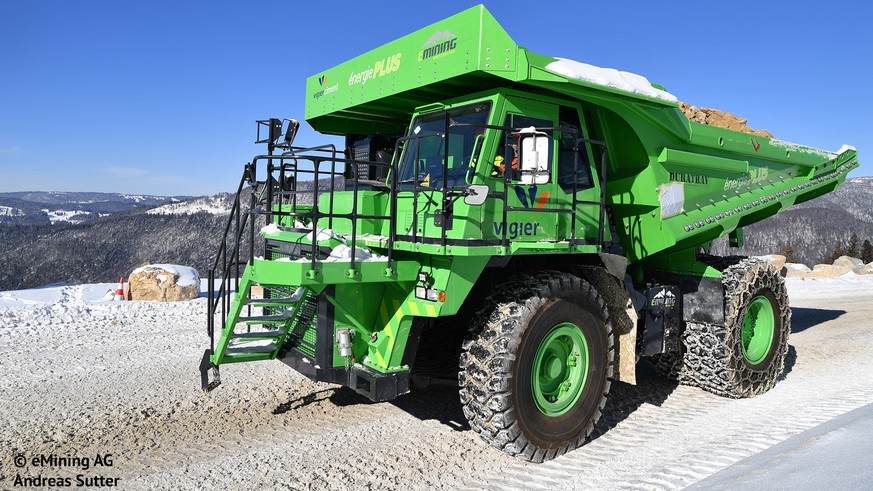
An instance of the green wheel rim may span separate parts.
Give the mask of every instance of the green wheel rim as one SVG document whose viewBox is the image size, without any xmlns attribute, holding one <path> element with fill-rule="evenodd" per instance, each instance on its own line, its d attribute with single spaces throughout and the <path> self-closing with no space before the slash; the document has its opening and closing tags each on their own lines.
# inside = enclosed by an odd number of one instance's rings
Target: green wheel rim
<svg viewBox="0 0 873 491">
<path fill-rule="evenodd" d="M 775 317 L 772 305 L 768 298 L 763 296 L 757 296 L 750 303 L 742 322 L 742 353 L 746 362 L 752 365 L 757 365 L 764 361 L 770 352 L 773 341 L 775 329 Z"/>
<path fill-rule="evenodd" d="M 582 331 L 574 324 L 565 322 L 554 326 L 544 338 L 537 349 L 531 372 L 531 386 L 534 402 L 539 411 L 550 417 L 560 416 L 570 410 L 580 398 L 587 378 L 589 359 L 587 343 Z"/>
</svg>

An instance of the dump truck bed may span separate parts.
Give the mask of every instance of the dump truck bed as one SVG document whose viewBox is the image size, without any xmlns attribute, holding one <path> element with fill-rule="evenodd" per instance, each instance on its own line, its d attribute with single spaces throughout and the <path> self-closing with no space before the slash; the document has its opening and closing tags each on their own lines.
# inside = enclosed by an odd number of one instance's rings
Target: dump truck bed
<svg viewBox="0 0 873 491">
<path fill-rule="evenodd" d="M 481 4 L 384 45 L 307 79 L 306 119 L 319 132 L 343 134 L 404 134 L 413 111 L 440 101 L 503 88 L 520 88 L 526 92 L 561 97 L 580 104 L 585 112 L 588 137 L 606 142 L 608 156 L 605 177 L 606 202 L 611 207 L 615 228 L 630 262 L 678 249 L 691 248 L 770 216 L 788 207 L 834 190 L 857 163 L 856 152 L 851 146 L 832 152 L 692 122 L 682 112 L 675 96 L 639 75 L 537 54 L 517 45 Z"/>
</svg>

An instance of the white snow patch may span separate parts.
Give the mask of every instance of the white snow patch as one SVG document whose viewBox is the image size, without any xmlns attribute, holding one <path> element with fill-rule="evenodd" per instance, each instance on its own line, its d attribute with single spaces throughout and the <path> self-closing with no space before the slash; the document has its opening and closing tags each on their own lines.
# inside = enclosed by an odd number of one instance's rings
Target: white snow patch
<svg viewBox="0 0 873 491">
<path fill-rule="evenodd" d="M 831 159 L 835 158 L 837 154 L 812 147 L 811 147 L 774 138 L 769 140 L 771 146 L 783 148 L 790 151 L 806 153 Z"/>
<path fill-rule="evenodd" d="M 678 98 L 666 91 L 653 87 L 646 77 L 632 73 L 609 68 L 604 68 L 563 58 L 556 58 L 557 61 L 551 63 L 546 66 L 547 70 L 568 77 L 629 92 L 672 102 L 678 102 Z"/>
<path fill-rule="evenodd" d="M 271 223 L 259 229 L 261 234 L 265 234 L 267 235 L 276 233 L 280 231 L 279 225 L 275 223 Z"/>
<path fill-rule="evenodd" d="M 349 246 L 345 244 L 340 244 L 332 250 L 326 259 L 318 261 L 323 263 L 351 262 L 353 249 Z M 383 256 L 363 248 L 355 246 L 354 251 L 354 262 L 376 262 L 387 261 L 387 256 Z M 299 263 L 306 263 L 311 262 L 311 258 L 299 258 L 295 260 L 288 258 L 281 258 L 276 261 L 285 261 Z"/>
<path fill-rule="evenodd" d="M 211 197 L 203 197 L 185 201 L 178 201 L 157 207 L 147 211 L 146 214 L 161 215 L 180 215 L 193 214 L 203 212 L 215 215 L 226 215 L 231 212 L 225 205 L 221 197 L 209 196 Z"/>
<path fill-rule="evenodd" d="M 796 263 L 787 263 L 783 266 L 789 270 L 800 272 L 810 272 L 812 271 L 809 267 L 804 264 Z"/>
<path fill-rule="evenodd" d="M 83 222 L 83 220 L 75 217 L 85 215 L 89 215 L 92 213 L 87 211 L 65 210 L 56 210 L 42 209 L 42 211 L 46 213 L 52 224 L 59 222 L 67 222 L 75 224 Z"/>
<path fill-rule="evenodd" d="M 4 206 L 0 206 L 0 216 L 22 216 L 25 214 L 22 210 L 10 207 Z"/>
<path fill-rule="evenodd" d="M 846 151 L 857 151 L 857 149 L 851 145 L 843 144 L 840 148 L 836 153 L 838 154 L 842 154 Z"/>
<path fill-rule="evenodd" d="M 851 271 L 843 276 L 828 278 L 816 278 L 794 277 L 785 279 L 791 300 L 806 298 L 829 298 L 842 299 L 852 296 L 870 296 L 873 291 L 873 275 L 858 275 Z"/>
<path fill-rule="evenodd" d="M 351 261 L 353 249 L 347 245 L 341 244 L 332 250 L 325 262 L 336 262 Z M 379 255 L 365 249 L 356 246 L 354 249 L 355 262 L 366 262 L 387 261 L 388 257 Z"/>
<path fill-rule="evenodd" d="M 340 235 L 335 233 L 332 229 L 328 228 L 323 229 L 318 229 L 314 232 L 310 232 L 306 237 L 308 240 L 317 242 L 325 240 L 328 240 L 332 238 L 336 238 L 344 242 L 345 242 L 345 238 Z M 313 235 L 315 232 L 315 239 L 313 239 Z"/>
</svg>

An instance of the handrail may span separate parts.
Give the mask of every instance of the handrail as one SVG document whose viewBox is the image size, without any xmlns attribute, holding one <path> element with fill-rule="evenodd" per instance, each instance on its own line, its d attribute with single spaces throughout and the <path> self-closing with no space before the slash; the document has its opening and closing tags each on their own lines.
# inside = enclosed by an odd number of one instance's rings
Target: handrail
<svg viewBox="0 0 873 491">
<path fill-rule="evenodd" d="M 218 307 L 218 301 L 221 300 L 222 312 L 221 329 L 225 329 L 226 316 L 230 309 L 230 300 L 228 284 L 231 271 L 235 265 L 236 286 L 238 289 L 239 273 L 239 257 L 240 241 L 245 230 L 248 219 L 248 214 L 242 216 L 240 197 L 248 179 L 253 177 L 251 165 L 247 165 L 239 184 L 227 223 L 225 227 L 220 246 L 212 267 L 209 271 L 208 287 L 207 324 L 207 332 L 210 338 L 210 350 L 214 351 L 215 314 Z M 234 226 L 233 242 L 234 246 L 232 252 L 228 258 L 228 238 L 233 224 Z M 220 267 L 221 281 L 217 292 L 215 288 L 216 272 Z"/>
<path fill-rule="evenodd" d="M 447 156 L 449 150 L 444 147 L 443 170 L 440 188 L 420 186 L 416 179 L 409 185 L 400 181 L 399 166 L 408 142 L 424 138 L 446 136 L 452 126 L 476 126 L 504 131 L 517 131 L 521 128 L 453 123 L 446 119 L 444 134 L 410 135 L 396 139 L 394 155 L 390 163 L 345 158 L 333 145 L 306 147 L 277 147 L 288 151 L 278 154 L 258 155 L 245 167 L 213 266 L 209 273 L 208 328 L 210 347 L 214 349 L 215 316 L 220 302 L 222 317 L 221 329 L 225 329 L 231 301 L 230 289 L 231 281 L 238 292 L 241 275 L 240 266 L 250 263 L 255 256 L 255 228 L 258 215 L 264 215 L 266 224 L 279 223 L 286 217 L 309 219 L 308 227 L 312 233 L 310 265 L 314 272 L 318 260 L 318 243 L 319 221 L 326 218 L 330 227 L 338 220 L 350 220 L 350 274 L 354 274 L 357 249 L 359 220 L 388 220 L 386 252 L 389 270 L 393 265 L 394 244 L 397 240 L 398 196 L 400 192 L 413 192 L 413 209 L 417 209 L 419 194 L 441 191 L 443 210 L 453 205 L 451 193 L 465 190 L 467 186 L 449 185 Z M 570 244 L 582 243 L 576 236 L 577 211 L 580 205 L 599 205 L 597 245 L 603 247 L 606 206 L 605 197 L 605 169 L 607 162 L 607 148 L 604 142 L 582 138 L 580 130 L 564 127 L 549 127 L 536 130 L 569 132 L 575 135 L 573 176 L 580 170 L 580 151 L 583 144 L 602 146 L 599 180 L 600 194 L 598 202 L 578 200 L 579 184 L 574 176 L 570 208 L 526 208 L 509 206 L 509 190 L 512 186 L 512 172 L 504 172 L 502 190 L 488 195 L 503 202 L 502 211 L 504 224 L 509 212 L 535 211 L 571 215 Z M 358 173 L 361 165 L 387 168 L 388 210 L 381 214 L 361 214 L 357 207 L 361 184 L 368 185 Z M 343 179 L 342 189 L 352 194 L 351 210 L 345 213 L 336 212 L 334 199 L 339 177 Z M 241 196 L 247 182 L 251 187 L 249 210 L 243 210 Z M 505 247 L 509 246 L 508 227 L 503 227 L 499 237 L 494 241 Z M 246 231 L 249 249 L 247 262 L 240 261 L 240 251 Z M 312 190 L 299 190 L 300 177 L 312 176 Z M 265 162 L 266 178 L 262 181 L 257 179 L 258 162 Z M 417 227 L 418 213 L 413 213 L 412 242 L 418 241 Z M 444 226 L 438 238 L 442 246 L 446 247 L 448 227 Z M 330 193 L 324 210 L 319 205 L 319 195 L 323 192 Z M 417 179 L 419 159 L 414 157 L 413 177 Z M 300 196 L 311 195 L 312 203 L 301 203 Z M 322 175 L 329 178 L 326 188 L 321 184 Z M 216 274 L 222 275 L 216 291 Z M 339 173 L 336 165 L 342 165 L 346 168 Z"/>
</svg>

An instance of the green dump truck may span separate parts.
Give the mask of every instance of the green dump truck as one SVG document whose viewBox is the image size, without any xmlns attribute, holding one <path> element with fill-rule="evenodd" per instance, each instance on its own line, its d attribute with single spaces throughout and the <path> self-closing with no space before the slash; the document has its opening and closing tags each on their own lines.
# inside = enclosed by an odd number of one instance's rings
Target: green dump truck
<svg viewBox="0 0 873 491">
<path fill-rule="evenodd" d="M 771 389 L 783 370 L 791 321 L 784 281 L 771 265 L 751 258 L 708 255 L 713 239 L 728 235 L 732 245 L 742 244 L 744 227 L 837 188 L 858 162 L 854 148 L 830 152 L 688 121 L 673 95 L 644 77 L 537 54 L 517 45 L 483 6 L 476 6 L 311 77 L 306 82 L 306 121 L 318 132 L 345 136 L 345 146 L 294 147 L 296 120 L 258 120 L 258 139 L 268 150 L 245 165 L 235 204 L 210 278 L 208 320 L 210 343 L 200 367 L 204 390 L 216 388 L 221 364 L 277 359 L 312 379 L 347 386 L 376 402 L 407 394 L 411 384 L 458 377 L 462 407 L 472 429 L 489 444 L 530 461 L 548 460 L 584 444 L 608 399 L 611 380 L 633 382 L 637 360 L 648 358 L 662 374 L 726 397 L 751 397 Z"/>
</svg>

